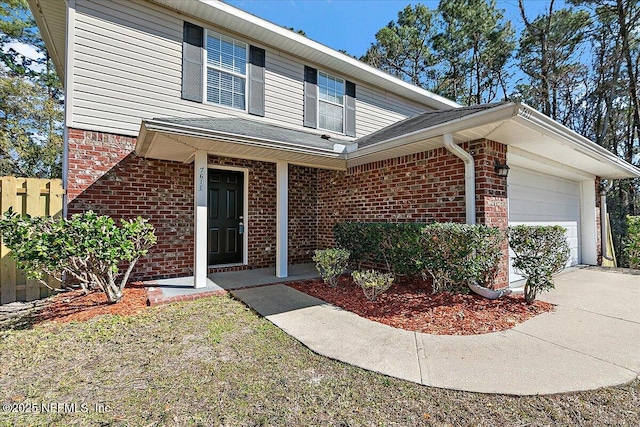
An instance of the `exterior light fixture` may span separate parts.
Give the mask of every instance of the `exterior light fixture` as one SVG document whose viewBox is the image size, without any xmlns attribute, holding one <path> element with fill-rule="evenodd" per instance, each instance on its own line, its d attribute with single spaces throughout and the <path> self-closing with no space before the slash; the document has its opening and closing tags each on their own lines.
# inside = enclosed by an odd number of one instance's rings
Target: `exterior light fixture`
<svg viewBox="0 0 640 427">
<path fill-rule="evenodd" d="M 495 164 L 494 169 L 496 173 L 499 177 L 504 177 L 505 179 L 508 175 L 510 168 L 507 164 L 503 164 L 496 160 Z"/>
</svg>

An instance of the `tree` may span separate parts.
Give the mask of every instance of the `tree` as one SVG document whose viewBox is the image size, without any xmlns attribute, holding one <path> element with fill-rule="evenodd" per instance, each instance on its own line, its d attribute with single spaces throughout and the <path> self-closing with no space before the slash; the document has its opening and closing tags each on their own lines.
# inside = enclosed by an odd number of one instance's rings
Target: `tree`
<svg viewBox="0 0 640 427">
<path fill-rule="evenodd" d="M 436 63 L 436 59 L 433 54 L 431 48 L 436 29 L 433 24 L 434 13 L 424 5 L 418 4 L 413 7 L 409 5 L 399 12 L 397 21 L 392 21 L 386 26 L 378 31 L 375 36 L 376 42 L 371 45 L 361 60 L 373 66 L 420 87 L 429 88 L 435 83 L 432 68 Z"/>
<path fill-rule="evenodd" d="M 591 77 L 592 88 L 584 105 L 592 106 L 590 126 L 586 128 L 584 134 L 632 164 L 640 165 L 640 143 L 639 139 L 638 74 L 640 66 L 640 35 L 637 30 L 640 19 L 640 6 L 636 1 L 613 0 L 572 0 L 573 4 L 583 8 L 591 14 L 592 26 L 589 36 L 593 47 L 591 67 L 594 71 Z M 612 189 L 608 194 L 608 205 L 613 233 L 615 250 L 622 265 L 626 265 L 628 260 L 623 249 L 628 230 L 627 215 L 640 215 L 640 180 L 616 180 Z"/>
<path fill-rule="evenodd" d="M 63 109 L 62 88 L 29 9 L 26 0 L 5 0 L 0 3 L 0 73 L 0 175 L 51 177 L 61 177 Z M 30 56 L 20 52 L 20 47 L 36 54 Z"/>
<path fill-rule="evenodd" d="M 524 6 L 523 0 L 519 0 L 519 7 L 525 27 L 521 35 L 517 57 L 520 68 L 527 76 L 527 81 L 518 86 L 519 97 L 530 105 L 563 124 L 568 124 L 574 113 L 575 107 L 582 102 L 586 94 L 586 89 L 583 76 L 587 75 L 587 69 L 580 59 L 591 20 L 587 11 L 568 9 L 554 10 L 554 0 L 550 0 L 548 11 L 531 21 L 527 16 Z"/>
<path fill-rule="evenodd" d="M 510 23 L 504 21 L 503 11 L 497 9 L 495 0 L 442 0 L 438 7 L 441 17 L 441 31 L 434 39 L 434 53 L 442 69 L 437 89 L 439 93 L 463 104 L 470 105 L 491 102 L 499 98 L 506 99 L 508 74 L 507 65 L 513 53 L 515 46 L 514 32 Z"/>
</svg>

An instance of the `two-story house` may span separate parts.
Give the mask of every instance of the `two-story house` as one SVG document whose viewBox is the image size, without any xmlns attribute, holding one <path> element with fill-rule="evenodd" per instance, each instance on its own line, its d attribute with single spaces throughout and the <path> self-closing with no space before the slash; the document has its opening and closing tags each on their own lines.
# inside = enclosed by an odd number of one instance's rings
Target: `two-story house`
<svg viewBox="0 0 640 427">
<path fill-rule="evenodd" d="M 461 108 L 458 104 L 402 81 L 314 41 L 221 2 L 209 0 L 28 0 L 64 87 L 66 96 L 64 177 L 69 213 L 91 210 L 116 217 L 144 216 L 157 228 L 158 246 L 137 266 L 136 278 L 194 276 L 194 286 L 205 286 L 207 272 L 275 266 L 277 277 L 286 277 L 288 265 L 309 261 L 314 249 L 332 245 L 332 225 L 341 221 L 439 221 L 476 222 L 505 228 L 509 223 L 560 224 L 566 227 L 572 251 L 571 263 L 598 264 L 600 253 L 600 200 L 597 193 L 600 180 L 640 177 L 640 171 L 604 149 L 523 104 L 503 103 Z M 498 286 L 508 284 L 506 262 Z"/>
</svg>

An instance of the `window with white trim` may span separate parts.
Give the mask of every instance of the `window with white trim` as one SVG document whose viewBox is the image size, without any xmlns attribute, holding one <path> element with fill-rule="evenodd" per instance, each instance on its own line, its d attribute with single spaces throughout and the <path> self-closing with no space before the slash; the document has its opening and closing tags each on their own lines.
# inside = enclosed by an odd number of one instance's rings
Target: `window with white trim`
<svg viewBox="0 0 640 427">
<path fill-rule="evenodd" d="M 206 102 L 222 105 L 243 110 L 246 108 L 247 48 L 246 44 L 212 31 L 207 31 L 206 42 Z"/>
<path fill-rule="evenodd" d="M 344 133 L 344 117 L 345 81 L 341 79 L 320 71 L 318 71 L 318 128 L 340 133 Z"/>
</svg>

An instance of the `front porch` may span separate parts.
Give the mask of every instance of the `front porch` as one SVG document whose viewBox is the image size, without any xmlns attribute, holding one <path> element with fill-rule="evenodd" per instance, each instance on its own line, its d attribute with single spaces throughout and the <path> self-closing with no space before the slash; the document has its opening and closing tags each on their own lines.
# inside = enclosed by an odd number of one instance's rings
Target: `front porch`
<svg viewBox="0 0 640 427">
<path fill-rule="evenodd" d="M 276 271 L 275 267 L 225 272 L 209 274 L 207 278 L 205 287 L 194 288 L 194 276 L 156 280 L 146 282 L 149 305 L 157 305 L 180 301 L 185 301 L 223 294 L 233 290 L 293 281 L 310 279 L 319 277 L 314 265 L 309 263 L 292 265 L 288 267 L 288 277 L 284 278 L 276 277 Z"/>
</svg>

